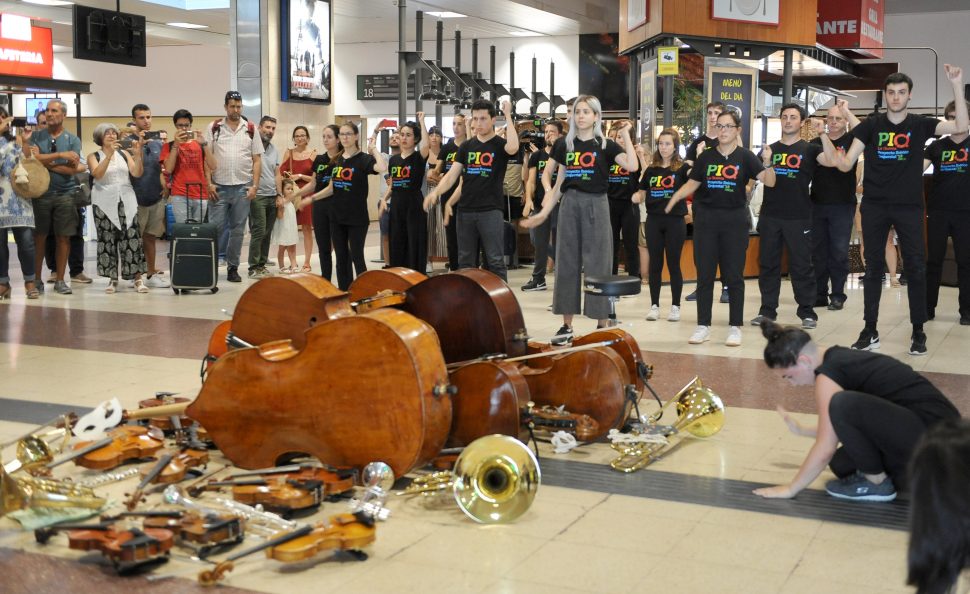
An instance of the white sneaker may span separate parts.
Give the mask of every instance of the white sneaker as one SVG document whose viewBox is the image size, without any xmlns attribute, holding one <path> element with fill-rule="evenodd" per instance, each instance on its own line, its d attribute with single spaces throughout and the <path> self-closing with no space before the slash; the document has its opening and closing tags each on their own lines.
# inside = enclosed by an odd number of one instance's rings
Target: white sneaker
<svg viewBox="0 0 970 594">
<path fill-rule="evenodd" d="M 651 306 L 646 318 L 647 321 L 655 321 L 659 319 L 660 312 L 658 305 L 655 304 Z"/>
<path fill-rule="evenodd" d="M 707 326 L 698 325 L 695 330 L 688 340 L 689 344 L 700 344 L 709 340 L 710 338 L 710 328 Z"/>
<path fill-rule="evenodd" d="M 149 277 L 148 277 L 145 283 L 147 287 L 154 288 L 166 288 L 170 287 L 170 283 L 163 277 L 161 273 L 156 273 Z"/>
<path fill-rule="evenodd" d="M 736 326 L 731 326 L 729 330 L 725 344 L 727 346 L 740 346 L 742 342 L 742 336 L 740 327 Z"/>
<path fill-rule="evenodd" d="M 680 321 L 680 310 L 679 306 L 673 305 L 671 308 L 667 318 L 667 320 L 671 322 L 675 322 Z"/>
</svg>

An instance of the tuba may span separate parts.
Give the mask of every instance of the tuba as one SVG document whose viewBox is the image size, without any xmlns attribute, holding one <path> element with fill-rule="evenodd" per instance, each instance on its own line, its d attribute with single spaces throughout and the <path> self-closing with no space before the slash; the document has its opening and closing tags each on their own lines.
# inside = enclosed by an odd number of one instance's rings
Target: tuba
<svg viewBox="0 0 970 594">
<path fill-rule="evenodd" d="M 701 383 L 696 376 L 656 413 L 649 420 L 653 423 L 657 421 L 665 408 L 672 403 L 676 403 L 677 420 L 673 426 L 663 427 L 653 424 L 650 429 L 662 429 L 661 433 L 665 438 L 684 431 L 696 437 L 710 437 L 721 430 L 724 420 L 724 406 L 719 396 Z M 675 446 L 665 440 L 661 443 L 651 442 L 638 442 L 631 445 L 615 443 L 611 446 L 622 454 L 610 462 L 610 466 L 616 470 L 627 473 L 642 469 L 663 456 Z"/>
<path fill-rule="evenodd" d="M 406 489 L 398 494 L 405 495 L 439 493 L 450 489 L 459 508 L 472 519 L 481 523 L 505 523 L 513 521 L 530 508 L 541 480 L 541 476 L 537 460 L 531 450 L 517 439 L 504 435 L 491 435 L 477 439 L 467 446 L 458 457 L 452 472 L 437 472 L 417 479 Z"/>
</svg>

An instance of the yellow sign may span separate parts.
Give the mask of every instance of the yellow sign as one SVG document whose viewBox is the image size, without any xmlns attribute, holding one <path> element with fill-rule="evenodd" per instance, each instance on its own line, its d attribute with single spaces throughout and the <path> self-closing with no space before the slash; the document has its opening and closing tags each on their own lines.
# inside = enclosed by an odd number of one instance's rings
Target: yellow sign
<svg viewBox="0 0 970 594">
<path fill-rule="evenodd" d="M 672 47 L 659 47 L 657 55 L 658 57 L 658 76 L 677 76 L 679 73 L 679 47 L 674 46 Z"/>
</svg>

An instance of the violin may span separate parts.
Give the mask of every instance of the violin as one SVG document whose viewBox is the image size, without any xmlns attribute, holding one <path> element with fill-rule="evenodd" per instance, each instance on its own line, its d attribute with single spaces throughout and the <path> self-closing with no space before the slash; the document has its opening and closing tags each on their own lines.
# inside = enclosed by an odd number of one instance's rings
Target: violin
<svg viewBox="0 0 970 594">
<path fill-rule="evenodd" d="M 172 531 L 175 535 L 178 544 L 196 550 L 202 558 L 217 547 L 224 547 L 241 542 L 245 535 L 245 525 L 239 517 L 231 514 L 207 514 L 175 512 L 153 513 L 144 519 L 143 524 L 144 528 L 159 528 Z"/>
<path fill-rule="evenodd" d="M 595 438 L 599 433 L 599 423 L 589 415 L 573 413 L 547 405 L 537 408 L 527 406 L 523 413 L 522 422 L 536 428 L 550 432 L 565 431 L 574 435 L 578 440 L 589 441 Z"/>
<path fill-rule="evenodd" d="M 322 482 L 309 480 L 305 481 L 288 480 L 284 478 L 268 479 L 254 478 L 234 481 L 221 481 L 211 482 L 204 486 L 202 490 L 212 490 L 231 486 L 233 499 L 241 503 L 253 506 L 258 504 L 275 512 L 285 515 L 297 511 L 317 506 L 322 502 Z"/>
<path fill-rule="evenodd" d="M 189 398 L 175 396 L 173 393 L 158 393 L 155 398 L 146 399 L 139 401 L 139 409 L 155 407 L 183 402 L 189 402 Z M 159 428 L 164 432 L 169 433 L 176 429 L 172 416 L 162 416 L 160 417 L 153 417 L 148 419 L 149 425 Z M 190 425 L 192 421 L 186 417 L 177 417 L 181 427 L 186 427 Z"/>
<path fill-rule="evenodd" d="M 108 470 L 113 469 L 128 461 L 149 458 L 161 450 L 164 444 L 160 430 L 133 425 L 125 425 L 114 428 L 107 432 L 111 440 L 109 444 L 74 458 L 75 464 L 86 468 L 98 470 Z M 92 442 L 82 442 L 75 445 L 75 450 L 82 450 Z"/>
<path fill-rule="evenodd" d="M 205 467 L 209 461 L 209 456 L 207 450 L 186 449 L 174 456 L 171 459 L 152 480 L 153 483 L 160 484 L 170 484 L 177 483 L 185 478 L 190 469 L 200 467 Z"/>
<path fill-rule="evenodd" d="M 68 530 L 69 549 L 88 551 L 95 550 L 102 552 L 103 556 L 111 561 L 119 573 L 150 562 L 166 559 L 174 541 L 174 535 L 171 530 L 154 528 L 136 529 L 124 529 L 112 523 L 103 523 L 94 525 L 63 525 L 35 530 L 35 538 L 38 543 L 45 544 L 56 531 Z"/>
</svg>

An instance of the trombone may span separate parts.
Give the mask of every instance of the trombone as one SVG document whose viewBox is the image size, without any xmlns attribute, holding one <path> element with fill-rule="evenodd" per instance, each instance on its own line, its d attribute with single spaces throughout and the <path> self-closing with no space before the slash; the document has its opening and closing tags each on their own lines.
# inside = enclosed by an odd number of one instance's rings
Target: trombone
<svg viewBox="0 0 970 594">
<path fill-rule="evenodd" d="M 667 437 L 685 431 L 696 437 L 710 437 L 721 430 L 724 420 L 724 406 L 720 397 L 709 388 L 703 385 L 698 377 L 694 378 L 672 398 L 656 413 L 650 417 L 650 428 L 660 428 L 655 424 L 669 404 L 675 403 L 678 418 L 674 425 L 663 429 L 662 436 Z M 675 446 L 666 441 L 662 443 L 650 442 L 638 442 L 630 444 L 613 443 L 612 447 L 621 453 L 609 463 L 612 468 L 621 472 L 630 473 L 643 468 L 662 457 Z"/>
</svg>

